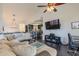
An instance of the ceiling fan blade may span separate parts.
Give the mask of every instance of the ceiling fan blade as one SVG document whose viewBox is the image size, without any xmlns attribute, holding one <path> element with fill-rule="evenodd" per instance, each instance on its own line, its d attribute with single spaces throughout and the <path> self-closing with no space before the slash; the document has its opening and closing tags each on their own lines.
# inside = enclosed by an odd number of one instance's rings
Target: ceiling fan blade
<svg viewBox="0 0 79 59">
<path fill-rule="evenodd" d="M 57 6 L 65 4 L 66 3 L 55 3 L 55 6 Z"/>
<path fill-rule="evenodd" d="M 66 3 L 48 3 L 48 6 L 57 6 L 65 4 Z"/>
<path fill-rule="evenodd" d="M 47 8 L 46 11 L 45 9 L 43 13 L 46 13 L 47 12 Z"/>
<path fill-rule="evenodd" d="M 38 5 L 40 6 L 36 6 L 39 7 L 46 7 L 46 5 Z"/>
</svg>

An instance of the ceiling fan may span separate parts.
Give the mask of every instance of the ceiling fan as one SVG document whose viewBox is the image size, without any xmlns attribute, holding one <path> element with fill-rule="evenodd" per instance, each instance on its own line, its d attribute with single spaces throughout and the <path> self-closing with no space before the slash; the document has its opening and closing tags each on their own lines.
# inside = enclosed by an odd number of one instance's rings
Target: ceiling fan
<svg viewBox="0 0 79 59">
<path fill-rule="evenodd" d="M 52 11 L 53 10 L 55 12 L 57 12 L 56 6 L 62 5 L 66 3 L 49 3 L 46 5 L 39 5 L 36 7 L 48 7 L 42 12 L 45 13 L 48 11 Z"/>
</svg>

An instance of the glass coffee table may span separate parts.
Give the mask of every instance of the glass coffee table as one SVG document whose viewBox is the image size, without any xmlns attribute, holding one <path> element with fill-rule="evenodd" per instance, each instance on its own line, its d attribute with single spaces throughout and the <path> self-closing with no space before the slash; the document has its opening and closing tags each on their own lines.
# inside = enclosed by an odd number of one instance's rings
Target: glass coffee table
<svg viewBox="0 0 79 59">
<path fill-rule="evenodd" d="M 44 44 L 45 43 L 41 43 L 37 41 L 31 44 L 31 46 L 33 46 L 37 48 L 38 50 L 41 46 L 42 49 L 42 47 Z"/>
<path fill-rule="evenodd" d="M 57 54 L 57 50 L 46 45 L 46 44 L 36 41 L 37 42 L 35 42 L 29 45 L 36 47 L 36 53 L 38 54 L 44 51 L 46 51 L 52 56 L 56 56 Z"/>
</svg>

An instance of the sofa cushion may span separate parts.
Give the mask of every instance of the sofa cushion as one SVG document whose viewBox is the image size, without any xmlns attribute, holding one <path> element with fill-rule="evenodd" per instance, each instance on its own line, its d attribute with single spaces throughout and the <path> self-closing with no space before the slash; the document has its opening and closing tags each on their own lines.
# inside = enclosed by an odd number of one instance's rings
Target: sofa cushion
<svg viewBox="0 0 79 59">
<path fill-rule="evenodd" d="M 6 37 L 8 41 L 15 39 L 15 36 L 11 34 L 8 34 L 4 36 Z"/>
<path fill-rule="evenodd" d="M 28 45 L 29 46 L 25 45 L 17 45 L 13 47 L 13 50 L 16 55 L 21 56 L 32 56 L 36 54 L 36 48 L 32 46 Z"/>
<path fill-rule="evenodd" d="M 5 49 L 0 49 L 0 56 L 16 56 L 16 54 L 10 50 L 3 48 Z"/>
<path fill-rule="evenodd" d="M 5 39 L 7 39 L 2 33 L 0 36 L 0 40 Z"/>
<path fill-rule="evenodd" d="M 20 43 L 18 40 L 11 40 L 7 42 L 8 43 L 5 43 L 11 47 L 16 45 Z"/>
<path fill-rule="evenodd" d="M 2 49 L 11 50 L 11 49 L 7 44 L 1 43 L 0 44 L 0 49 Z"/>
<path fill-rule="evenodd" d="M 4 43 L 5 44 L 9 43 L 9 41 L 4 39 L 2 39 L 1 41 L 0 39 L 0 43 Z"/>
</svg>

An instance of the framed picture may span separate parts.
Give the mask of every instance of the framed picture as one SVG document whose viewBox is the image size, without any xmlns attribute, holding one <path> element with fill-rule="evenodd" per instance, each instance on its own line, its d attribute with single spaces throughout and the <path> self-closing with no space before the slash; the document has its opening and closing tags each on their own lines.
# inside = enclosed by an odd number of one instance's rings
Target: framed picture
<svg viewBox="0 0 79 59">
<path fill-rule="evenodd" d="M 71 24 L 71 28 L 74 29 L 79 29 L 79 21 L 75 21 L 77 22 L 72 22 Z"/>
</svg>

